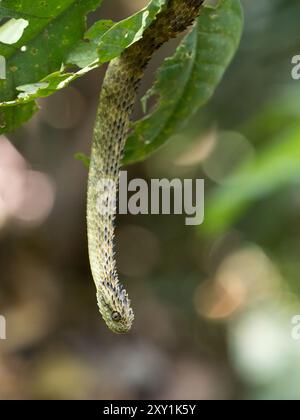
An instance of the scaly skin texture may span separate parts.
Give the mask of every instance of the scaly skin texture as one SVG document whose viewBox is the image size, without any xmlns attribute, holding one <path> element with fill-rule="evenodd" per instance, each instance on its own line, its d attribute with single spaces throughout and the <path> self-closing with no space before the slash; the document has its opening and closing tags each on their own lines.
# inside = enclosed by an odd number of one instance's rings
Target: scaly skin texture
<svg viewBox="0 0 300 420">
<path fill-rule="evenodd" d="M 107 325 L 113 332 L 122 333 L 129 331 L 134 320 L 134 316 L 127 293 L 118 279 L 114 254 L 114 226 L 116 210 L 115 200 L 117 191 L 111 188 L 112 182 L 117 186 L 121 161 L 129 127 L 130 118 L 136 98 L 137 90 L 144 73 L 144 70 L 153 54 L 162 44 L 175 37 L 190 26 L 198 16 L 203 0 L 169 0 L 166 6 L 158 15 L 156 19 L 145 31 L 142 39 L 127 49 L 120 58 L 113 60 L 109 66 L 102 87 L 95 125 L 88 182 L 87 220 L 90 264 L 97 291 L 97 299 L 100 312 Z M 102 205 L 107 205 L 112 211 L 104 213 Z M 106 188 L 103 184 L 108 181 Z"/>
</svg>

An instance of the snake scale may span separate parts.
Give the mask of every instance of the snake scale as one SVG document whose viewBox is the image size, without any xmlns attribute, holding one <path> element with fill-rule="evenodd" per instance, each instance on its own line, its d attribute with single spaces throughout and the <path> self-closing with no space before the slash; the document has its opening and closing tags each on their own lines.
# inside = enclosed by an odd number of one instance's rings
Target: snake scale
<svg viewBox="0 0 300 420">
<path fill-rule="evenodd" d="M 134 315 L 127 292 L 119 281 L 117 273 L 114 251 L 114 230 L 116 211 L 116 191 L 107 191 L 102 184 L 103 179 L 118 184 L 120 167 L 129 127 L 130 119 L 136 99 L 139 84 L 143 76 L 146 67 L 153 54 L 160 46 L 186 29 L 194 22 L 199 13 L 204 0 L 169 0 L 152 23 L 145 31 L 142 38 L 131 46 L 118 58 L 111 61 L 106 73 L 101 91 L 94 132 L 88 182 L 87 219 L 89 255 L 92 273 L 97 291 L 97 300 L 100 312 L 108 327 L 115 333 L 124 333 L 130 330 L 134 319 Z M 102 194 L 106 199 L 106 205 L 110 204 L 115 211 L 109 212 L 99 212 L 99 200 Z"/>
</svg>

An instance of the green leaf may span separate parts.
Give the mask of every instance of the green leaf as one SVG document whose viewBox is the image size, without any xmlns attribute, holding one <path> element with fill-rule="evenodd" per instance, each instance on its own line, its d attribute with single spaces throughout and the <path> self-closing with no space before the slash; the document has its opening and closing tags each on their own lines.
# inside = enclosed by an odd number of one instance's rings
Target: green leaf
<svg viewBox="0 0 300 420">
<path fill-rule="evenodd" d="M 13 131 L 19 127 L 22 124 L 28 121 L 38 109 L 38 107 L 35 102 L 31 103 L 24 104 L 17 107 L 11 108 L 3 108 L 0 112 L 0 133 L 7 132 L 7 127 L 9 127 L 9 131 Z"/>
<path fill-rule="evenodd" d="M 101 0 L 49 0 L 45 1 L 19 0 L 2 0 L 0 10 L 0 18 L 12 18 L 0 26 L 0 56 L 5 58 L 6 78 L 0 80 L 0 118 L 1 122 L 0 133 L 10 131 L 14 129 L 32 115 L 37 110 L 34 102 L 25 106 L 15 107 L 19 103 L 25 102 L 22 94 L 22 101 L 16 100 L 18 87 L 32 83 L 37 83 L 47 75 L 60 69 L 69 51 L 82 39 L 85 29 L 85 16 L 89 11 L 93 10 L 100 4 Z M 28 101 L 33 99 L 34 97 L 28 97 Z M 6 108 L 6 104 L 14 107 Z"/>
<path fill-rule="evenodd" d="M 290 183 L 299 182 L 300 172 L 300 125 L 298 121 L 288 128 L 284 130 L 273 139 L 270 145 L 264 147 L 263 150 L 259 151 L 255 160 L 241 165 L 234 174 L 227 179 L 226 185 L 217 187 L 208 199 L 206 207 L 206 219 L 202 229 L 211 234 L 219 234 L 225 230 L 240 217 L 250 204 L 259 199 L 268 195 Z"/>
<path fill-rule="evenodd" d="M 76 160 L 80 161 L 84 164 L 85 168 L 89 169 L 90 163 L 90 158 L 86 155 L 83 153 L 79 153 L 81 152 L 77 153 L 74 156 Z"/>
<path fill-rule="evenodd" d="M 124 50 L 142 38 L 144 31 L 151 23 L 166 3 L 166 0 L 151 0 L 148 6 L 132 16 L 114 25 L 108 32 L 103 35 L 99 44 L 98 52 L 100 61 L 102 63 L 109 61 L 114 58 L 119 56 Z"/>
<path fill-rule="evenodd" d="M 93 61 L 98 59 L 98 64 L 100 65 L 111 60 L 116 57 L 120 56 L 123 51 L 142 37 L 144 31 L 151 23 L 166 3 L 166 0 L 151 0 L 147 6 L 140 11 L 126 19 L 116 23 L 109 20 L 102 20 L 97 22 L 86 32 L 85 36 L 86 42 L 81 42 L 80 45 L 71 52 L 68 58 L 68 62 L 77 65 L 82 68 L 92 63 Z"/>
<path fill-rule="evenodd" d="M 92 63 L 98 61 L 98 45 L 102 37 L 109 29 L 113 27 L 114 22 L 110 20 L 100 20 L 93 25 L 85 34 L 85 40 L 80 42 L 70 53 L 67 59 L 67 63 L 74 64 L 81 68 L 88 67 Z"/>
<path fill-rule="evenodd" d="M 124 160 L 125 164 L 136 162 L 144 159 L 156 150 L 163 144 L 202 106 L 211 98 L 233 56 L 239 44 L 243 25 L 243 15 L 240 0 L 220 0 L 215 8 L 208 6 L 203 9 L 195 27 L 185 38 L 172 58 L 168 58 L 158 72 L 157 79 L 153 87 L 146 95 L 144 103 L 152 96 L 159 96 L 159 101 L 153 111 L 148 115 L 134 124 L 132 132 L 127 141 Z"/>
<path fill-rule="evenodd" d="M 2 112 L 2 121 L 6 120 L 8 114 L 18 114 L 19 106 L 28 102 L 26 109 L 32 107 L 32 114 L 35 109 L 34 99 L 48 96 L 65 87 L 75 80 L 98 67 L 103 63 L 121 54 L 123 50 L 141 38 L 143 32 L 156 16 L 167 0 L 153 0 L 149 2 L 148 6 L 129 18 L 115 24 L 107 20 L 96 22 L 86 33 L 83 41 L 84 14 L 98 4 L 101 0 L 68 0 L 60 1 L 52 0 L 47 4 L 48 14 L 51 10 L 49 5 L 57 5 L 55 9 L 59 6 L 61 12 L 63 8 L 62 3 L 66 6 L 64 12 L 55 18 L 37 17 L 30 15 L 30 19 L 34 19 L 43 20 L 45 27 L 36 30 L 37 39 L 27 42 L 28 34 L 25 41 L 26 31 L 33 28 L 31 21 L 17 47 L 26 44 L 26 52 L 15 51 L 15 44 L 13 48 L 19 60 L 17 63 L 9 61 L 6 51 L 2 53 L 8 60 L 7 64 L 10 70 L 6 81 L 0 81 L 0 88 L 2 83 L 11 89 L 0 96 L 0 115 Z M 19 2 L 13 1 L 16 9 L 2 11 L 5 16 L 25 17 L 30 13 L 41 13 L 41 9 L 37 9 L 32 4 L 31 0 L 24 0 Z M 76 64 L 82 69 L 72 72 L 66 72 L 64 64 Z M 0 132 L 10 131 L 13 127 L 8 124 L 3 123 Z M 69 31 L 77 25 L 77 32 L 69 39 L 69 32 L 65 33 L 67 26 Z M 11 0 L 3 0 L 2 4 L 11 3 Z M 42 41 L 38 49 L 36 44 L 38 40 Z M 16 73 L 21 77 L 14 79 Z M 61 46 L 65 39 L 66 45 Z M 43 17 L 47 15 L 45 9 Z M 23 5 L 17 7 L 16 3 Z M 2 47 L 0 43 L 0 56 Z M 24 14 L 19 14 L 21 9 Z M 50 18 L 50 24 L 46 23 Z"/>
</svg>

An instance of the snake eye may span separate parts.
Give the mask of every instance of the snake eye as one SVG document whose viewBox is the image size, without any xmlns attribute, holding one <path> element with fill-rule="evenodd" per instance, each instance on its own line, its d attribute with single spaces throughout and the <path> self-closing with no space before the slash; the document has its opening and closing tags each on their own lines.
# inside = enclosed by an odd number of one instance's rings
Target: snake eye
<svg viewBox="0 0 300 420">
<path fill-rule="evenodd" d="M 113 321 L 118 322 L 121 320 L 121 316 L 119 312 L 115 311 L 114 311 L 111 316 Z"/>
</svg>

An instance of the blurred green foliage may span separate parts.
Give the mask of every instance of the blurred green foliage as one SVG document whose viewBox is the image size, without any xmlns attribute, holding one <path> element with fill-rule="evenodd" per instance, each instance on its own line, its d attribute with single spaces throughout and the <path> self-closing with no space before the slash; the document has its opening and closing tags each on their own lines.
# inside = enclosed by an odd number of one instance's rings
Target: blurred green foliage
<svg viewBox="0 0 300 420">
<path fill-rule="evenodd" d="M 196 115 L 188 126 L 148 160 L 129 167 L 129 177 L 152 178 L 167 177 L 206 178 L 206 222 L 196 229 L 184 226 L 183 217 L 147 216 L 121 216 L 118 221 L 117 243 L 118 266 L 134 299 L 137 319 L 133 333 L 126 337 L 111 336 L 99 320 L 86 252 L 85 211 L 86 169 L 72 157 L 79 149 L 88 154 L 92 127 L 97 101 L 101 71 L 92 72 L 67 89 L 41 103 L 42 109 L 34 121 L 9 138 L 34 169 L 46 172 L 56 186 L 55 202 L 52 212 L 42 224 L 28 225 L 18 214 L 13 218 L 3 218 L 4 200 L 0 201 L 0 311 L 8 320 L 8 340 L 0 343 L 0 398 L 100 398 L 293 399 L 300 399 L 300 342 L 292 338 L 292 318 L 300 312 L 300 198 L 300 129 L 299 125 L 300 81 L 291 79 L 292 57 L 300 53 L 299 0 L 242 0 L 245 14 L 245 29 L 239 51 L 210 103 Z M 120 20 L 144 6 L 144 1 L 110 1 L 94 19 Z M 0 149 L 0 192 L 7 186 L 10 193 L 19 185 L 13 177 L 8 178 L 10 160 L 6 149 Z M 152 84 L 154 71 L 165 56 L 170 56 L 176 45 L 171 44 L 151 63 L 143 88 L 145 92 Z M 31 197 L 35 211 L 45 200 L 43 189 Z M 20 155 L 16 174 L 21 173 Z M 142 112 L 137 108 L 135 117 L 139 118 Z"/>
</svg>

